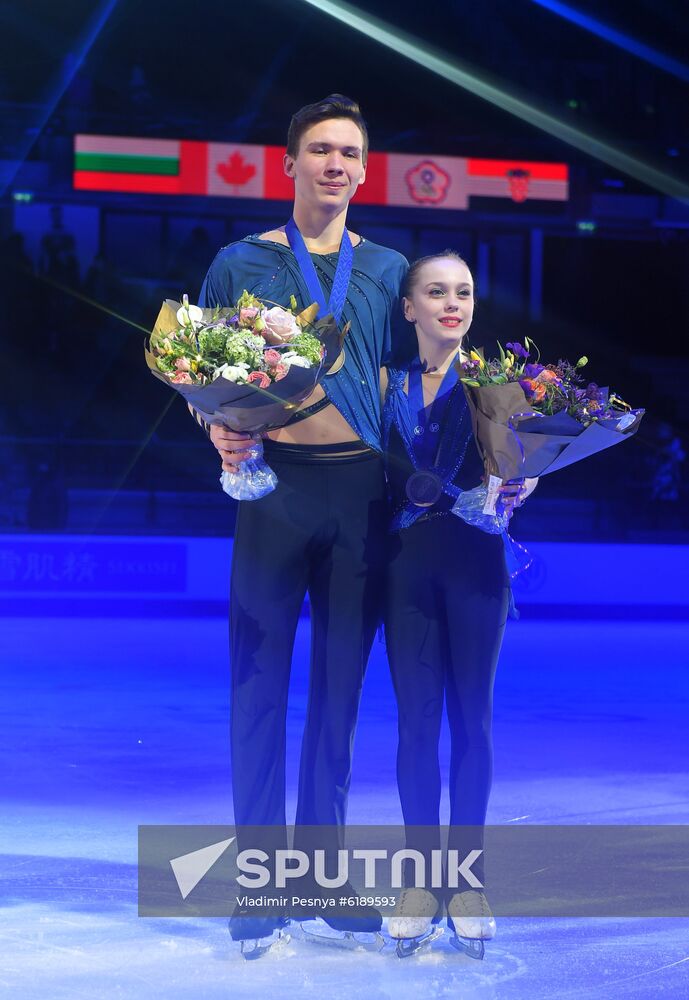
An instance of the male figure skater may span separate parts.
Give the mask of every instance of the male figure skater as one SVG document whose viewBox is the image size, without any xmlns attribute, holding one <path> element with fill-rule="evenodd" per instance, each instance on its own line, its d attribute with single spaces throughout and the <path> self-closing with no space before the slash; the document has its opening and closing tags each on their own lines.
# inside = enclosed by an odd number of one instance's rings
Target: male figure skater
<svg viewBox="0 0 689 1000">
<path fill-rule="evenodd" d="M 364 672 L 379 616 L 387 522 L 380 419 L 379 367 L 390 346 L 390 327 L 408 264 L 402 255 L 345 230 L 348 205 L 366 175 L 368 135 L 358 104 L 336 93 L 295 113 L 290 124 L 284 170 L 294 181 L 294 215 L 287 225 L 224 247 L 213 261 L 201 291 L 201 306 L 233 305 L 244 290 L 284 306 L 294 293 L 300 309 L 321 300 L 321 316 L 331 311 L 341 325 L 349 322 L 342 368 L 324 379 L 287 426 L 266 434 L 265 457 L 278 476 L 277 490 L 262 499 L 240 502 L 235 534 L 230 599 L 230 619 L 232 675 L 231 744 L 235 822 L 238 826 L 285 826 L 285 738 L 288 686 L 293 643 L 304 595 L 309 592 L 312 630 L 309 700 L 301 753 L 296 824 L 339 827 L 338 842 L 314 846 L 340 847 L 350 781 L 352 747 Z M 214 425 L 208 433 L 230 473 L 247 454 L 251 438 Z M 236 911 L 229 926 L 234 939 L 265 938 L 285 921 Z M 357 912 L 356 930 L 379 930 L 381 915 L 371 909 Z M 327 917 L 331 925 L 344 930 L 354 924 Z"/>
</svg>

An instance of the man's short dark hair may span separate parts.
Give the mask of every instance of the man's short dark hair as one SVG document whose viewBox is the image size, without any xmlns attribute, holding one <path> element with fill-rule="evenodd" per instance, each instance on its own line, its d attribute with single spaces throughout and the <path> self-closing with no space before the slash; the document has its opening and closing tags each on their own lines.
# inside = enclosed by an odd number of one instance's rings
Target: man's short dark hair
<svg viewBox="0 0 689 1000">
<path fill-rule="evenodd" d="M 350 98 L 340 94 L 331 94 L 323 100 L 303 107 L 294 114 L 290 123 L 287 140 L 287 154 L 295 160 L 298 154 L 300 141 L 303 134 L 313 125 L 326 120 L 342 118 L 351 120 L 358 127 L 362 134 L 362 163 L 366 163 L 368 152 L 368 134 L 367 127 L 358 104 Z"/>
</svg>

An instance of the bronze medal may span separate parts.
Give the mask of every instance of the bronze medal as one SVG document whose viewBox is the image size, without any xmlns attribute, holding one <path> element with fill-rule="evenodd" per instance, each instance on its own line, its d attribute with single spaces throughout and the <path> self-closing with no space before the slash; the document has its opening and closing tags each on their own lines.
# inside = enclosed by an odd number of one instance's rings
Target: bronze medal
<svg viewBox="0 0 689 1000">
<path fill-rule="evenodd" d="M 443 486 L 441 478 L 433 472 L 423 470 L 414 472 L 407 481 L 405 489 L 407 497 L 416 507 L 430 507 L 439 500 L 443 492 Z"/>
</svg>

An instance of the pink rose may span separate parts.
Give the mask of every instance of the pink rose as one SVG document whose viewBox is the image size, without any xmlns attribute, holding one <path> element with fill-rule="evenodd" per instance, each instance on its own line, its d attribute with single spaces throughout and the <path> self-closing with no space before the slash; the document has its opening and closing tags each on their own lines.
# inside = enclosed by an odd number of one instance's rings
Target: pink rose
<svg viewBox="0 0 689 1000">
<path fill-rule="evenodd" d="M 299 333 L 300 329 L 293 314 L 276 305 L 263 313 L 263 319 L 266 325 L 262 334 L 267 343 L 272 344 L 284 343 L 290 340 L 295 334 Z"/>
<path fill-rule="evenodd" d="M 176 367 L 178 371 L 189 372 L 191 369 L 191 365 L 189 361 L 185 358 L 178 358 L 175 363 L 175 367 Z"/>
<path fill-rule="evenodd" d="M 188 372 L 182 371 L 177 371 L 175 375 L 171 379 L 172 382 L 178 384 L 193 384 L 192 380 Z"/>
<path fill-rule="evenodd" d="M 288 366 L 282 363 L 278 363 L 273 370 L 275 381 L 278 381 L 286 376 L 288 372 Z"/>
<path fill-rule="evenodd" d="M 266 389 L 270 384 L 270 378 L 265 372 L 255 371 L 250 374 L 247 379 L 247 382 L 252 383 L 257 383 L 259 388 Z"/>
<path fill-rule="evenodd" d="M 241 325 L 251 326 L 256 318 L 259 311 L 257 307 L 245 307 L 240 309 L 239 314 L 239 320 Z"/>
<path fill-rule="evenodd" d="M 280 352 L 273 349 L 270 349 L 264 352 L 264 358 L 267 365 L 271 367 L 281 364 L 282 358 Z"/>
</svg>

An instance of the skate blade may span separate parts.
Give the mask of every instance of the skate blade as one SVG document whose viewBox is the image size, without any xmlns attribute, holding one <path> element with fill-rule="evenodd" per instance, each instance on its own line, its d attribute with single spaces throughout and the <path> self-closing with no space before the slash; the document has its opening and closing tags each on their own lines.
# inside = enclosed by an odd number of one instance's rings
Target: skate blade
<svg viewBox="0 0 689 1000">
<path fill-rule="evenodd" d="M 450 943 L 455 949 L 473 959 L 478 960 L 483 960 L 485 953 L 484 941 L 481 939 L 474 939 L 462 938 L 455 934 L 450 939 Z"/>
<path fill-rule="evenodd" d="M 444 932 L 444 928 L 440 927 L 435 927 L 421 937 L 410 939 L 397 939 L 396 952 L 399 958 L 408 958 L 425 950 L 430 946 L 433 941 L 442 936 Z"/>
<path fill-rule="evenodd" d="M 351 950 L 361 948 L 369 951 L 380 952 L 385 946 L 385 940 L 379 932 L 362 932 L 340 931 L 334 930 L 324 923 L 318 926 L 318 930 L 312 929 L 301 922 L 300 927 L 305 940 L 318 944 Z"/>
<path fill-rule="evenodd" d="M 244 940 L 240 941 L 240 951 L 244 959 L 250 961 L 259 959 L 281 943 L 285 944 L 289 943 L 291 936 L 289 932 L 281 929 L 272 938 L 252 939 Z"/>
</svg>

